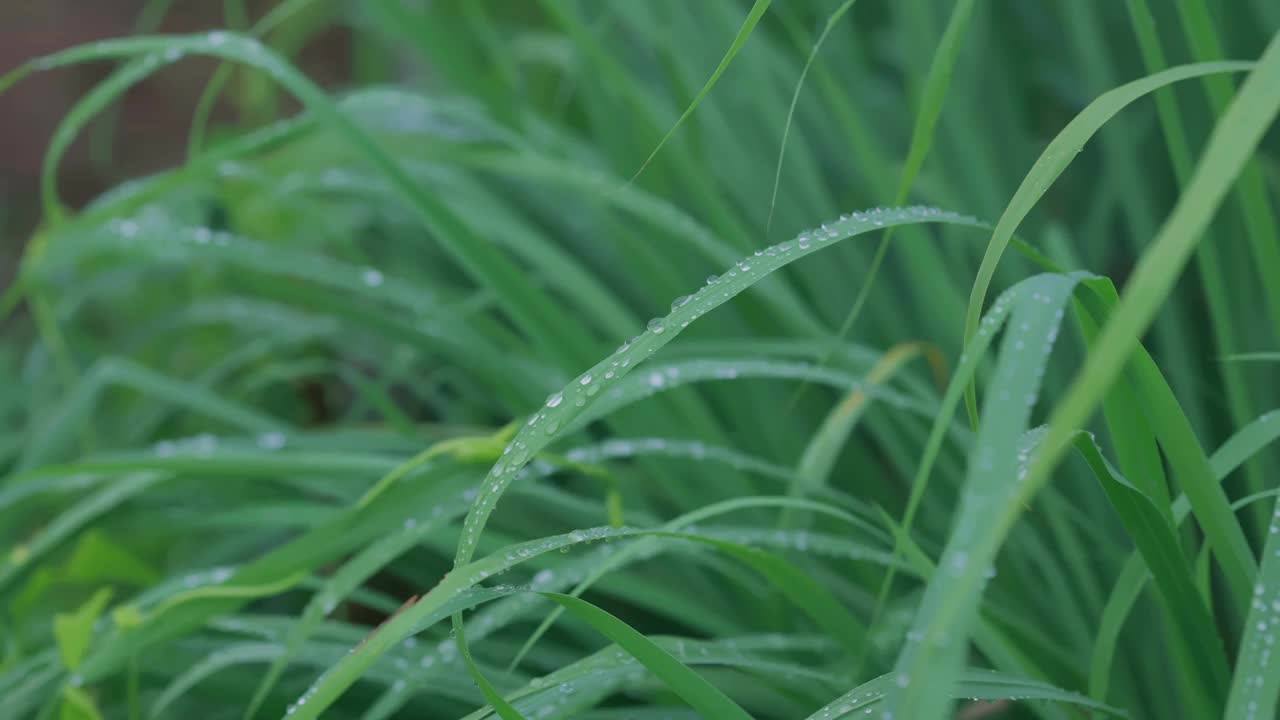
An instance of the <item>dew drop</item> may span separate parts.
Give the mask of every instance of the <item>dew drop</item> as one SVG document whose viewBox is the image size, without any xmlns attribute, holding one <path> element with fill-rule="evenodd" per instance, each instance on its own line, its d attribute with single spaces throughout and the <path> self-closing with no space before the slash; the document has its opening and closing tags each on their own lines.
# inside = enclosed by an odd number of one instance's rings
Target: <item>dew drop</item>
<svg viewBox="0 0 1280 720">
<path fill-rule="evenodd" d="M 275 450 L 283 448 L 286 443 L 286 438 L 283 433 L 276 431 L 268 431 L 257 436 L 257 444 L 261 449 Z"/>
</svg>

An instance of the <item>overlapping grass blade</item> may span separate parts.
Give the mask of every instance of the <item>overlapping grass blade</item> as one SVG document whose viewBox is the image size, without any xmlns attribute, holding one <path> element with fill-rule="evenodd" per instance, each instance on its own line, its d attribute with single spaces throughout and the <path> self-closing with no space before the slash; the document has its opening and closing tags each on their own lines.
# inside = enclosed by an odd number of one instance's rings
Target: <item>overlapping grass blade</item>
<svg viewBox="0 0 1280 720">
<path fill-rule="evenodd" d="M 1275 36 L 1241 88 L 1230 108 L 1215 128 L 1193 176 L 1179 202 L 1135 270 L 1116 309 L 1102 329 L 1091 354 L 1050 419 L 1049 431 L 1030 471 L 1032 484 L 1041 484 L 1064 447 L 1071 428 L 1081 426 L 1134 351 L 1139 331 L 1147 325 L 1206 225 L 1245 162 L 1280 109 L 1280 35 Z M 1236 540 L 1230 547 L 1217 546 L 1235 597 L 1248 597 L 1256 564 L 1233 517 L 1221 528 Z"/>
<path fill-rule="evenodd" d="M 586 622 L 620 646 L 661 679 L 678 695 L 705 717 L 750 719 L 750 715 L 715 687 L 704 680 L 682 663 L 643 635 L 603 610 L 574 596 L 554 593 L 545 595 Z"/>
<path fill-rule="evenodd" d="M 910 641 L 902 648 L 894 673 L 894 682 L 886 698 L 888 711 L 897 717 L 931 718 L 944 716 L 966 650 L 981 594 L 997 552 L 1020 507 L 1031 497 L 1030 485 L 1017 467 L 1020 440 L 1027 426 L 1067 303 L 1077 284 L 1086 276 L 1043 275 L 1019 283 L 1009 311 L 1008 324 L 991 384 L 993 389 L 980 424 L 956 518 L 939 563 L 939 571 L 933 575 L 917 610 Z M 943 413 L 934 425 L 945 422 Z M 911 691 L 926 686 L 929 692 Z"/>
<path fill-rule="evenodd" d="M 968 341 L 974 334 L 995 269 L 1010 239 L 1022 221 L 1051 185 L 1066 168 L 1090 138 L 1113 116 L 1135 100 L 1173 83 L 1214 73 L 1239 72 L 1252 68 L 1250 63 L 1217 62 L 1183 66 L 1169 69 L 1123 85 L 1099 96 L 1082 111 L 1050 142 L 1029 171 L 998 221 L 974 282 L 965 318 L 965 337 Z M 967 404 L 971 419 L 976 421 L 977 414 L 976 397 L 972 389 L 967 395 Z"/>
</svg>

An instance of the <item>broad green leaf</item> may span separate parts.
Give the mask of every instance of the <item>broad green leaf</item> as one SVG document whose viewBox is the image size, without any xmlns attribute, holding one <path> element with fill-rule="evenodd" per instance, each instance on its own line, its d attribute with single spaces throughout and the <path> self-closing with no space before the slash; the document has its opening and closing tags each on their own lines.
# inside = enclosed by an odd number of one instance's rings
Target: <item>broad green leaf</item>
<svg viewBox="0 0 1280 720">
<path fill-rule="evenodd" d="M 59 720 L 102 720 L 103 716 L 93 699 L 86 691 L 78 687 L 68 686 L 63 689 L 58 714 Z"/>
<path fill-rule="evenodd" d="M 109 602 L 112 595 L 112 589 L 103 587 L 98 590 L 78 608 L 72 612 L 55 614 L 53 631 L 63 665 L 69 670 L 76 670 L 80 665 L 90 645 L 95 624 Z"/>
</svg>

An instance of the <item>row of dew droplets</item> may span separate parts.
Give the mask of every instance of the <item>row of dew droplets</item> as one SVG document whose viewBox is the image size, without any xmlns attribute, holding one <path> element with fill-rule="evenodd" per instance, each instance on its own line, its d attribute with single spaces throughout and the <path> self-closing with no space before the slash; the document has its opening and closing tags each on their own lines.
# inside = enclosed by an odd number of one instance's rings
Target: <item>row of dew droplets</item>
<svg viewBox="0 0 1280 720">
<path fill-rule="evenodd" d="M 800 380 L 828 385 L 843 390 L 861 389 L 868 395 L 897 407 L 932 417 L 935 410 L 928 405 L 881 384 L 864 384 L 861 379 L 842 370 L 823 367 L 812 363 L 770 359 L 721 357 L 678 360 L 652 365 L 642 376 L 629 377 L 602 394 L 599 401 L 577 418 L 574 427 L 579 427 L 589 421 L 605 416 L 630 403 L 689 384 L 710 381 L 735 380 L 741 378 L 778 378 Z"/>
<path fill-rule="evenodd" d="M 270 70 L 278 70 L 281 61 L 268 48 L 255 38 L 241 34 L 218 30 L 199 34 L 112 38 L 79 45 L 32 60 L 28 65 L 31 70 L 45 71 L 97 59 L 137 56 L 149 65 L 156 66 L 162 63 L 175 63 L 190 54 L 213 55 L 254 65 Z"/>
<path fill-rule="evenodd" d="M 906 208 L 876 209 L 841 216 L 839 220 L 802 233 L 794 239 L 771 246 L 742 259 L 719 276 L 712 276 L 702 288 L 673 302 L 671 311 L 666 317 L 651 319 L 644 333 L 619 347 L 617 351 L 549 397 L 542 408 L 533 414 L 508 445 L 485 479 L 475 503 L 465 520 L 455 559 L 455 566 L 463 565 L 473 557 L 481 533 L 498 500 L 519 470 L 533 455 L 544 447 L 603 390 L 617 381 L 671 340 L 696 319 L 750 287 L 757 281 L 775 270 L 836 240 L 890 226 L 922 222 L 934 222 L 976 225 L 975 219 L 935 208 L 915 206 Z"/>
<path fill-rule="evenodd" d="M 901 653 L 887 696 L 886 720 L 893 717 L 894 709 L 912 708 L 908 715 L 919 714 L 919 702 L 930 703 L 937 699 L 908 691 L 916 681 L 913 672 L 959 664 L 968 634 L 968 623 L 989 580 L 994 576 L 993 560 L 1018 508 L 1034 491 L 1025 484 L 1025 467 L 1035 454 L 1026 444 L 1037 436 L 1025 432 L 1064 315 L 1063 308 L 1076 284 L 1089 276 L 1081 272 L 1068 275 L 1041 274 L 1023 281 L 1006 293 L 980 324 L 978 334 L 984 342 L 1008 322 L 996 369 L 986 399 L 977 441 L 969 467 L 959 510 L 939 566 L 940 571 L 931 581 L 917 611 L 915 624 Z M 963 363 L 971 363 L 977 358 L 964 358 Z"/>
<path fill-rule="evenodd" d="M 126 252 L 143 252 L 160 259 L 183 260 L 196 252 L 209 254 L 216 259 L 240 265 L 250 258 L 276 272 L 321 284 L 359 292 L 381 302 L 387 302 L 416 316 L 426 317 L 435 314 L 437 300 L 434 294 L 388 277 L 375 266 L 353 267 L 329 258 L 302 254 L 208 227 L 188 227 L 159 206 L 147 205 L 137 217 L 112 219 L 106 228 L 108 242 Z"/>
<path fill-rule="evenodd" d="M 988 311 L 982 317 L 975 339 L 959 357 L 959 364 L 952 378 L 952 387 L 947 390 L 949 396 L 973 376 L 988 347 L 1009 318 L 1010 310 L 1017 302 L 1023 288 L 1032 281 L 1027 280 L 1008 288 L 999 295 Z M 837 718 L 855 708 L 848 706 L 848 701 L 856 697 L 857 692 L 853 691 L 829 704 L 823 711 L 838 710 Z M 906 642 L 909 646 L 925 641 L 925 631 L 917 627 L 906 633 Z M 898 671 L 892 679 L 896 687 L 905 688 L 910 682 L 910 675 Z M 951 558 L 951 569 L 963 570 L 967 563 L 967 556 L 961 554 Z M 914 508 L 912 503 L 908 507 L 903 531 L 909 534 Z M 916 480 L 922 489 L 928 478 L 928 467 L 922 466 Z M 949 641 L 945 634 L 931 641 L 939 647 L 946 647 Z M 1003 402 L 1008 399 L 1008 393 L 998 388 L 995 393 L 998 401 Z M 936 424 L 929 444 L 940 441 L 939 428 Z M 994 576 L 993 568 L 989 568 L 984 574 L 987 580 Z M 886 709 L 885 715 L 892 719 L 892 711 Z M 912 652 L 911 647 L 906 647 L 903 654 Z M 950 412 L 943 412 L 938 417 L 949 416 Z M 913 501 L 919 498 L 913 494 Z"/>
<path fill-rule="evenodd" d="M 1275 672 L 1268 669 L 1275 649 L 1276 634 L 1280 629 L 1280 585 L 1274 581 L 1275 566 L 1280 563 L 1280 501 L 1278 501 L 1269 526 L 1262 567 L 1255 584 L 1248 621 L 1252 626 L 1246 628 L 1245 645 L 1242 649 L 1238 671 L 1252 673 L 1244 677 L 1231 709 L 1243 710 L 1243 717 L 1254 720 L 1264 716 L 1269 711 L 1259 706 L 1275 707 Z M 1262 417 L 1269 422 L 1275 416 L 1273 412 Z"/>
</svg>

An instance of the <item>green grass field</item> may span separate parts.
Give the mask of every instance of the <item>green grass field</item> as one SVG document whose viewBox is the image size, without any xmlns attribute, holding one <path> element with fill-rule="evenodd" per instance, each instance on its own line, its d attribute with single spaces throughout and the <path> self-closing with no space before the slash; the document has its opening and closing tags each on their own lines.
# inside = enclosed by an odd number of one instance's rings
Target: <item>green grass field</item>
<svg viewBox="0 0 1280 720">
<path fill-rule="evenodd" d="M 148 34 L 171 3 L 152 0 L 135 36 L 66 49 L 0 74 L 0 92 L 82 62 L 111 68 L 105 80 L 67 107 L 45 155 L 40 223 L 0 304 L 0 718 L 679 719 L 1276 718 L 1280 690 L 1280 450 L 1280 4 L 1270 0 L 779 0 L 281 1 L 261 17 L 227 0 L 226 30 L 190 35 Z M 59 199 L 59 160 L 94 118 L 110 117 L 131 86 L 197 56 L 219 63 L 191 117 L 186 160 L 72 209 Z M 313 37 L 336 27 L 351 36 L 351 85 L 322 90 L 294 62 Z M 211 120 L 214 106 L 238 107 L 238 123 Z"/>
</svg>

